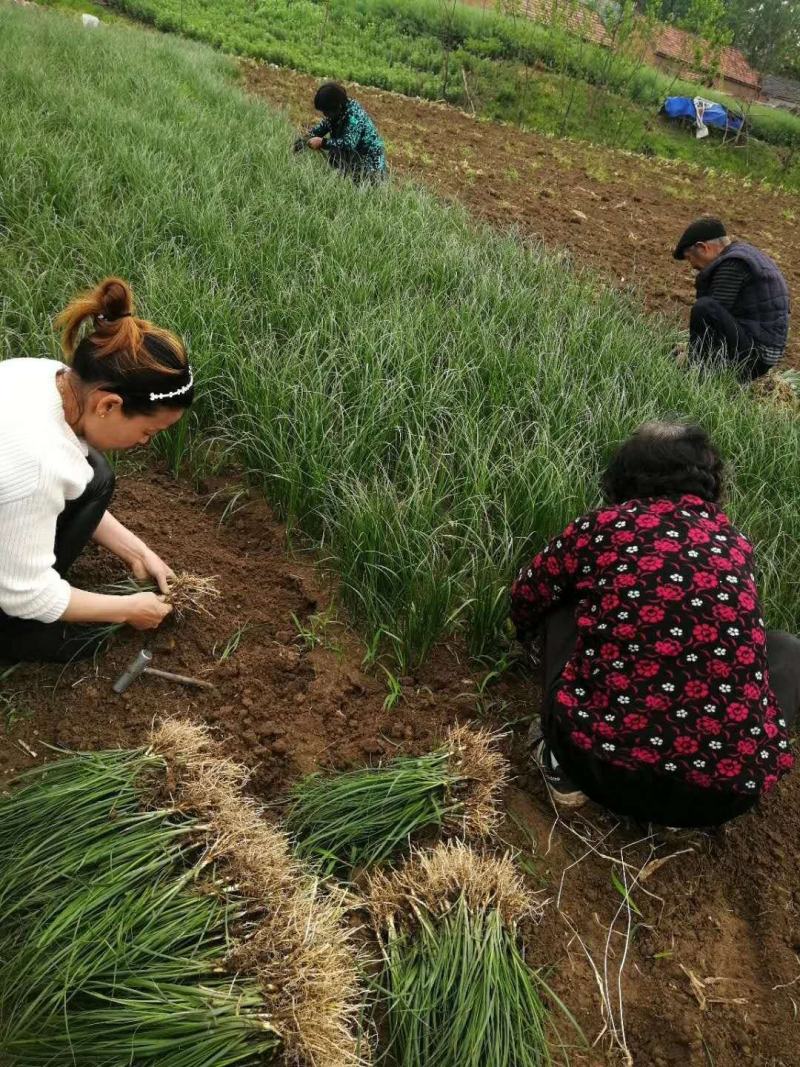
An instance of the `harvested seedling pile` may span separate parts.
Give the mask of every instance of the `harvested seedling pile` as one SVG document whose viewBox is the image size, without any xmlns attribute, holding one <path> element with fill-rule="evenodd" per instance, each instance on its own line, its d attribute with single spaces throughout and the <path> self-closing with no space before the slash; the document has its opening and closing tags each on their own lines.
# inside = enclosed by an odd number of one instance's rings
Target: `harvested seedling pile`
<svg viewBox="0 0 800 1067">
<path fill-rule="evenodd" d="M 246 772 L 217 754 L 204 731 L 190 724 L 171 722 L 154 732 L 149 749 L 74 755 L 25 774 L 18 789 L 0 804 L 0 1060 L 13 1067 L 76 1063 L 84 1067 L 200 1067 L 275 1063 L 321 1067 L 358 1067 L 363 1063 L 354 1029 L 360 1006 L 355 957 L 341 924 L 341 902 L 329 894 L 323 898 L 290 855 L 286 841 L 241 794 Z"/>
<path fill-rule="evenodd" d="M 450 841 L 427 853 L 419 853 L 394 874 L 377 873 L 371 878 L 369 901 L 374 923 L 385 952 L 381 983 L 385 999 L 385 1022 L 391 1056 L 398 1067 L 538 1067 L 551 1062 L 547 1038 L 548 1014 L 539 994 L 545 983 L 526 963 L 520 948 L 519 925 L 536 917 L 540 906 L 527 892 L 510 858 L 478 854 L 462 843 Z"/>
<path fill-rule="evenodd" d="M 443 830 L 474 837 L 488 836 L 497 822 L 497 805 L 508 777 L 508 765 L 496 748 L 497 737 L 459 725 L 450 731 L 442 748 L 420 757 L 400 757 L 380 767 L 361 769 L 336 775 L 313 774 L 299 782 L 292 792 L 287 826 L 295 842 L 295 852 L 326 874 L 343 874 L 384 861 L 407 844 L 416 832 Z"/>
</svg>

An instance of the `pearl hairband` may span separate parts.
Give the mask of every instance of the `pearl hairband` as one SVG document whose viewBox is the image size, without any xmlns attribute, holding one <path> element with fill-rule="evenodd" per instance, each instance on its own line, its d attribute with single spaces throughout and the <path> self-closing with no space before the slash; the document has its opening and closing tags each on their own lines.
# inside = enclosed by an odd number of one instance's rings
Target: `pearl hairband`
<svg viewBox="0 0 800 1067">
<path fill-rule="evenodd" d="M 187 392 L 192 388 L 193 382 L 193 373 L 191 367 L 188 368 L 189 378 L 187 384 L 172 391 L 161 393 L 150 392 L 149 396 L 150 402 L 169 399 L 179 396 Z"/>
</svg>

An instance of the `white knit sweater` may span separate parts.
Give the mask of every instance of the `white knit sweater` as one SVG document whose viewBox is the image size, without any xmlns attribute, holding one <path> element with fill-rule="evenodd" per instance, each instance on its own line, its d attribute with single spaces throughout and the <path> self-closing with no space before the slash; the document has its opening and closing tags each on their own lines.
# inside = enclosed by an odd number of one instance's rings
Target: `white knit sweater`
<svg viewBox="0 0 800 1067">
<path fill-rule="evenodd" d="M 54 570 L 56 522 L 67 501 L 81 496 L 92 476 L 86 443 L 75 435 L 65 420 L 62 400 L 56 384 L 56 373 L 64 364 L 51 360 L 22 358 L 0 361 L 0 609 L 9 616 L 51 622 L 58 620 L 69 605 L 70 585 Z"/>
</svg>

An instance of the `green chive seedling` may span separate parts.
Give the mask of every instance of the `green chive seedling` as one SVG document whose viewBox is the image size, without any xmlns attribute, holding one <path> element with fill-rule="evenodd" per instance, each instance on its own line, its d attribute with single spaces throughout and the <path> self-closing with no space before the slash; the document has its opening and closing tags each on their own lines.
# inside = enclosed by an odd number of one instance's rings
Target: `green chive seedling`
<svg viewBox="0 0 800 1067">
<path fill-rule="evenodd" d="M 326 874 L 343 874 L 384 862 L 421 832 L 445 831 L 483 838 L 493 830 L 497 819 L 497 805 L 508 777 L 508 765 L 496 748 L 496 738 L 487 732 L 460 726 L 451 729 L 444 744 L 436 751 L 420 756 L 401 756 L 381 766 L 331 775 L 318 773 L 301 780 L 291 793 L 287 825 L 298 856 Z"/>
</svg>

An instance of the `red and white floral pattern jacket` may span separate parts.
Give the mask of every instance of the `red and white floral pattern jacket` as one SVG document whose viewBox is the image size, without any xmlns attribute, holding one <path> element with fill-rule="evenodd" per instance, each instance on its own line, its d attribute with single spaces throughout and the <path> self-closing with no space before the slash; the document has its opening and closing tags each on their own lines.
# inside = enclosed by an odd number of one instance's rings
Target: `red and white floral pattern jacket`
<svg viewBox="0 0 800 1067">
<path fill-rule="evenodd" d="M 568 742 L 618 767 L 634 769 L 646 766 L 663 775 L 676 775 L 696 786 L 755 795 L 768 791 L 793 765 L 786 726 L 769 685 L 765 629 L 752 567 L 753 547 L 719 508 L 693 495 L 675 499 L 636 500 L 594 511 L 574 521 L 522 570 L 512 588 L 512 618 L 522 639 L 533 633 L 548 610 L 564 600 L 575 600 L 578 642 L 555 695 L 556 711 L 566 725 Z"/>
</svg>

